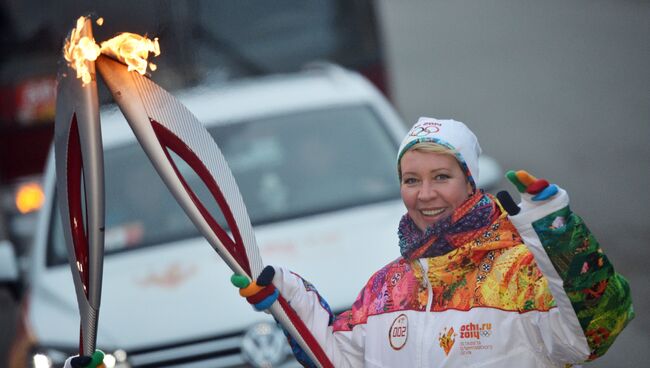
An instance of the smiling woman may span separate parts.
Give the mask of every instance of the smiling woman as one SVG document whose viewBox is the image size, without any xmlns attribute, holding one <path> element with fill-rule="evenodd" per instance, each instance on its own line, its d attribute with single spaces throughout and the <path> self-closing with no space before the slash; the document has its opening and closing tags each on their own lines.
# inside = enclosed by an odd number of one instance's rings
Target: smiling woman
<svg viewBox="0 0 650 368">
<path fill-rule="evenodd" d="M 313 286 L 288 269 L 269 267 L 274 273 L 273 283 L 309 327 L 336 367 L 387 367 L 400 366 L 449 367 L 482 366 L 561 367 L 591 360 L 603 355 L 627 323 L 634 317 L 627 281 L 613 270 L 596 241 L 579 218 L 569 210 L 566 192 L 523 171 L 507 175 L 525 193 L 518 214 L 505 212 L 496 198 L 477 188 L 480 147 L 476 138 L 466 125 L 457 121 L 421 118 L 403 139 L 397 157 L 402 199 L 407 209 L 398 226 L 401 256 L 372 275 L 349 310 L 335 317 Z M 273 303 L 273 294 L 261 290 L 247 299 L 258 311 Z M 292 343 L 295 355 L 306 366 L 313 366 L 297 345 Z M 258 285 L 269 285 L 260 277 Z"/>
</svg>

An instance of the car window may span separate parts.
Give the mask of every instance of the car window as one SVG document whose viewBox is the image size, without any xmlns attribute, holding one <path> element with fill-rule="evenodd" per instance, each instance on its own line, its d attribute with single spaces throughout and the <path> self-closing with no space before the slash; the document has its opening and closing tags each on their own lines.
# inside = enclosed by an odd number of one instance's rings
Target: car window
<svg viewBox="0 0 650 368">
<path fill-rule="evenodd" d="M 219 125 L 208 129 L 223 152 L 237 182 L 253 225 L 259 225 L 398 198 L 399 188 L 394 165 L 396 145 L 375 113 L 366 105 L 315 110 Z M 198 232 L 168 191 L 138 144 L 125 145 L 105 151 L 105 187 L 106 191 L 105 248 L 108 253 L 165 243 L 197 236 Z M 207 207 L 220 224 L 225 224 L 211 195 L 190 167 L 177 157 L 172 155 L 179 169 L 192 189 Z M 52 229 L 48 264 L 65 263 L 66 255 L 58 211 L 54 211 L 57 223 Z"/>
</svg>

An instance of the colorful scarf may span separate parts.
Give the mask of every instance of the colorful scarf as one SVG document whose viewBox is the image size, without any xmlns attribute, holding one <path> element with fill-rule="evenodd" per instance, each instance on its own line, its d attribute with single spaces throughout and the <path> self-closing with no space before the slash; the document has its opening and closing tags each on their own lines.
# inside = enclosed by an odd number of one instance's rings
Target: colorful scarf
<svg viewBox="0 0 650 368">
<path fill-rule="evenodd" d="M 498 208 L 494 200 L 482 191 L 478 191 L 469 198 L 449 216 L 428 227 L 424 233 L 420 230 L 408 214 L 404 215 L 400 222 L 398 231 L 400 251 L 404 259 L 411 259 L 433 257 L 443 255 L 461 246 L 471 239 L 475 234 L 495 221 L 499 214 Z"/>
</svg>

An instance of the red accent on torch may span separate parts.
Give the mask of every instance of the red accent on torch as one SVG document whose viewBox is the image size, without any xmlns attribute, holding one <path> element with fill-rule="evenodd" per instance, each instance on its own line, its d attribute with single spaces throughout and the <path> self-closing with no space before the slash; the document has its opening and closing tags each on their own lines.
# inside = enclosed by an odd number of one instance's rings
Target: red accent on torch
<svg viewBox="0 0 650 368">
<path fill-rule="evenodd" d="M 89 255 L 88 250 L 88 243 L 85 231 L 82 207 L 82 200 L 81 181 L 83 166 L 76 115 L 74 114 L 71 122 L 67 160 L 68 174 L 68 194 L 69 214 L 71 223 L 72 237 L 76 260 L 82 267 L 77 266 L 78 272 L 80 273 L 86 297 L 88 297 L 88 285 L 89 281 L 88 264 Z"/>
<path fill-rule="evenodd" d="M 249 262 L 243 244 L 244 244 L 232 212 L 225 199 L 221 191 L 203 163 L 187 145 L 169 130 L 159 123 L 151 119 L 152 126 L 162 146 L 170 149 L 183 159 L 197 174 L 205 184 L 216 201 L 226 220 L 234 238 L 234 242 L 220 226 L 187 183 L 175 164 L 168 151 L 164 149 L 166 156 L 184 187 L 203 216 L 230 253 L 246 272 L 250 278 L 251 274 Z"/>
</svg>

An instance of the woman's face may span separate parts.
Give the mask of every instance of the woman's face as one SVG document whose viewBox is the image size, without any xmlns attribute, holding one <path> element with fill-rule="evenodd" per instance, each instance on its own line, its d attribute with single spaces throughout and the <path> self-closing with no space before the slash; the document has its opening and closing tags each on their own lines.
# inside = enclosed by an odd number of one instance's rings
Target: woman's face
<svg viewBox="0 0 650 368">
<path fill-rule="evenodd" d="M 400 163 L 402 177 L 400 186 L 401 190 L 401 196 L 406 207 L 409 215 L 421 231 L 425 231 L 427 227 L 452 214 L 472 193 L 472 188 L 455 157 L 447 154 L 413 150 L 409 150 L 403 155 Z"/>
</svg>

